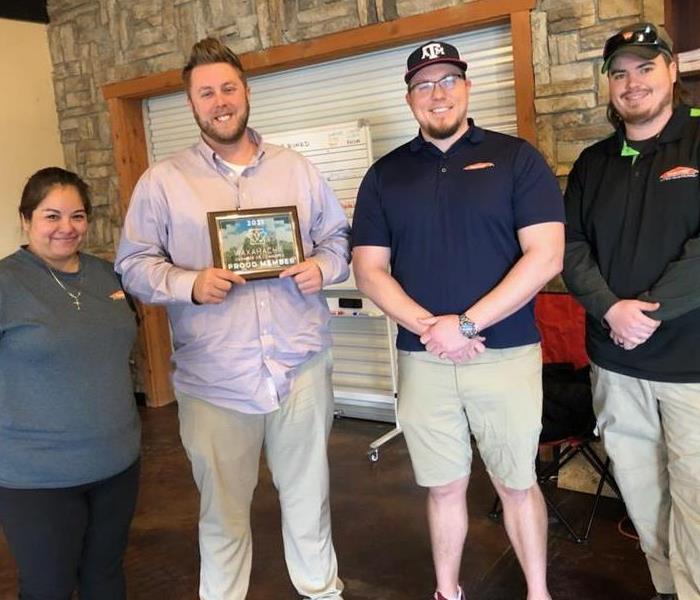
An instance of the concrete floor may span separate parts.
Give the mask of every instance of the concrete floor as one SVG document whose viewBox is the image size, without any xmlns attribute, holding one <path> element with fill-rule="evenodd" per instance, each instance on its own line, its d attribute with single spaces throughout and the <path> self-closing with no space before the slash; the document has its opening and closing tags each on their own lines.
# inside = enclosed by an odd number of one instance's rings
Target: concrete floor
<svg viewBox="0 0 700 600">
<path fill-rule="evenodd" d="M 369 443 L 388 429 L 385 424 L 347 419 L 336 420 L 330 443 L 332 504 L 334 536 L 342 577 L 346 585 L 346 600 L 429 600 L 434 586 L 424 505 L 425 493 L 414 484 L 405 443 L 401 437 L 382 450 L 378 464 L 369 464 L 366 453 Z M 141 409 L 144 427 L 142 477 L 139 506 L 133 523 L 126 564 L 130 600 L 196 600 L 198 561 L 196 531 L 198 498 L 178 436 L 175 406 L 158 409 Z M 648 600 L 653 594 L 644 559 L 635 541 L 618 534 L 618 523 L 625 513 L 619 500 L 604 499 L 587 545 L 572 544 L 559 524 L 551 525 L 549 537 L 549 587 L 555 600 Z M 462 567 L 463 584 L 468 600 L 517 600 L 525 598 L 523 578 L 502 526 L 487 517 L 494 495 L 480 462 L 476 461 L 469 492 L 470 530 Z M 254 561 L 249 600 L 277 600 L 298 598 L 287 577 L 282 551 L 277 500 L 267 470 L 263 466 L 253 508 Z M 17 598 L 14 565 L 0 534 L 0 600 Z M 581 518 L 590 504 L 590 496 L 573 492 L 555 492 L 567 513 Z"/>
</svg>

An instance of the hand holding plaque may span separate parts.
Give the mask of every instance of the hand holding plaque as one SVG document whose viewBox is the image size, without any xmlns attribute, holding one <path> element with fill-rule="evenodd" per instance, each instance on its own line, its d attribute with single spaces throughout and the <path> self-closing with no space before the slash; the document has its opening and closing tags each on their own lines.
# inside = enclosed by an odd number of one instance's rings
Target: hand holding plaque
<svg viewBox="0 0 700 600">
<path fill-rule="evenodd" d="M 277 278 L 281 272 L 304 261 L 297 211 L 295 206 L 282 206 L 270 208 L 209 212 L 208 218 L 214 262 L 215 266 L 233 271 L 245 279 Z"/>
<path fill-rule="evenodd" d="M 307 295 L 319 292 L 323 286 L 323 275 L 319 264 L 312 258 L 302 262 L 287 269 L 280 274 L 280 278 L 291 277 L 302 294 Z"/>
</svg>

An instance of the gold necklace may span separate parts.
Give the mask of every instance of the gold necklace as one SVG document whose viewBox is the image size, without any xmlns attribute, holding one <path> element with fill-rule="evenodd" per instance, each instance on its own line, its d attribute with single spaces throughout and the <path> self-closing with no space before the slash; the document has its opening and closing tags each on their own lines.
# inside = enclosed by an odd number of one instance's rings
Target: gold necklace
<svg viewBox="0 0 700 600">
<path fill-rule="evenodd" d="M 51 268 L 47 266 L 49 272 L 58 285 L 65 291 L 67 295 L 71 298 L 72 302 L 78 311 L 82 310 L 81 309 L 80 297 L 82 293 L 82 291 L 73 292 L 69 291 L 63 283 L 59 279 Z"/>
</svg>

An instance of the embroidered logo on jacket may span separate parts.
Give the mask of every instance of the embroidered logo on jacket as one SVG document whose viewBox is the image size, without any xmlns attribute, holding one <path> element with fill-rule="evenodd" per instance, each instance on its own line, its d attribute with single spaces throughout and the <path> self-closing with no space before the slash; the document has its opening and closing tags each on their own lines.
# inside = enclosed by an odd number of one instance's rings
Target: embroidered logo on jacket
<svg viewBox="0 0 700 600">
<path fill-rule="evenodd" d="M 118 290 L 109 295 L 109 298 L 115 301 L 121 300 L 125 300 L 125 294 L 123 290 Z"/>
<path fill-rule="evenodd" d="M 492 162 L 479 162 L 473 163 L 465 166 L 462 170 L 477 170 L 491 168 L 495 167 L 495 164 Z"/>
<path fill-rule="evenodd" d="M 686 166 L 677 166 L 662 173 L 659 178 L 660 181 L 666 181 L 678 179 L 689 178 L 697 178 L 699 173 L 698 169 L 692 167 Z"/>
</svg>

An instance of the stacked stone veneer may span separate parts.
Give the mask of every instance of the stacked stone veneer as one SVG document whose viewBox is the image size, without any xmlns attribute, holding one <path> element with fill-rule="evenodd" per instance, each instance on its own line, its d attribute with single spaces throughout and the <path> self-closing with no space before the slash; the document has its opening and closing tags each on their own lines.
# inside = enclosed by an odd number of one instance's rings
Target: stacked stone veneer
<svg viewBox="0 0 700 600">
<path fill-rule="evenodd" d="M 236 52 L 243 53 L 421 13 L 461 3 L 457 0 L 49 0 L 49 39 L 54 71 L 54 84 L 61 135 L 67 167 L 80 173 L 92 186 L 95 211 L 88 244 L 91 251 L 108 256 L 113 253 L 120 225 L 116 174 L 113 160 L 109 116 L 100 91 L 103 84 L 182 67 L 192 43 L 208 34 L 222 37 Z M 564 177 L 582 148 L 610 132 L 604 118 L 608 86 L 599 72 L 599 55 L 604 39 L 621 24 L 641 18 L 663 22 L 663 0 L 539 0 L 532 17 L 538 145 L 557 174 Z"/>
<path fill-rule="evenodd" d="M 663 23 L 663 0 L 540 0 L 531 17 L 533 37 L 533 60 L 534 64 L 538 146 L 558 176 L 568 175 L 574 161 L 585 147 L 609 134 L 611 130 L 605 117 L 608 100 L 607 77 L 600 73 L 602 48 L 605 40 L 618 29 L 631 22 L 642 20 Z"/>
</svg>

